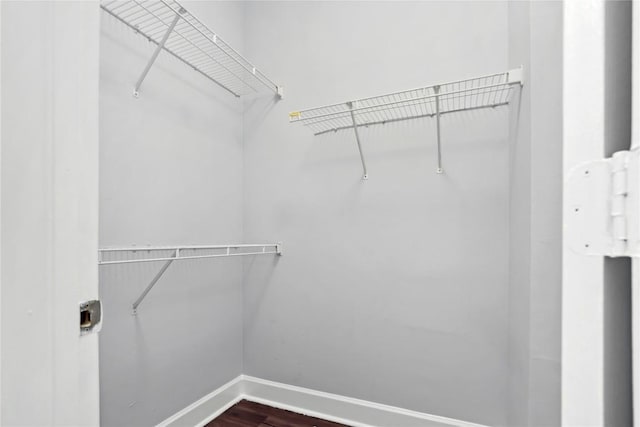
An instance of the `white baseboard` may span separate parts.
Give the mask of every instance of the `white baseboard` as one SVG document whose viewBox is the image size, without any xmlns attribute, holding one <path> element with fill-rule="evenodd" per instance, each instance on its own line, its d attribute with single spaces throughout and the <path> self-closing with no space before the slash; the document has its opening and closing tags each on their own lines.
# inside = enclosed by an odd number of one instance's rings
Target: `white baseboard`
<svg viewBox="0 0 640 427">
<path fill-rule="evenodd" d="M 241 375 L 227 383 L 158 424 L 157 427 L 164 427 L 187 426 L 191 427 L 204 425 L 221 414 L 243 398 L 242 388 L 243 376 Z"/>
<path fill-rule="evenodd" d="M 160 427 L 201 427 L 218 416 L 234 404 L 243 399 L 356 427 L 486 427 L 481 425 L 362 400 L 266 380 L 249 376 L 241 375 L 159 424 Z"/>
</svg>

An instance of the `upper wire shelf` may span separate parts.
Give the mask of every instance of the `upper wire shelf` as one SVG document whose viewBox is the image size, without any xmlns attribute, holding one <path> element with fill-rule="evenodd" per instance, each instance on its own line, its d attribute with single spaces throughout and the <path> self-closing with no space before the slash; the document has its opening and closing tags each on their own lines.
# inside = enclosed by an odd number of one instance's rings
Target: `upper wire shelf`
<svg viewBox="0 0 640 427">
<path fill-rule="evenodd" d="M 161 50 L 164 50 L 210 80 L 237 97 L 262 91 L 268 89 L 282 98 L 283 89 L 269 78 L 175 0 L 102 0 L 101 8 L 114 17 L 157 46 L 153 55 L 135 86 L 134 95 L 138 97 L 138 91 L 151 66 Z"/>
<path fill-rule="evenodd" d="M 438 172 L 442 173 L 440 149 L 440 115 L 463 111 L 504 106 L 510 102 L 514 88 L 522 85 L 522 67 L 505 72 L 398 92 L 315 108 L 291 112 L 289 116 L 290 123 L 299 122 L 310 128 L 315 135 L 354 129 L 364 170 L 364 178 L 367 178 L 366 166 L 360 143 L 358 128 L 407 120 L 429 117 L 437 117 L 438 161 Z"/>
</svg>

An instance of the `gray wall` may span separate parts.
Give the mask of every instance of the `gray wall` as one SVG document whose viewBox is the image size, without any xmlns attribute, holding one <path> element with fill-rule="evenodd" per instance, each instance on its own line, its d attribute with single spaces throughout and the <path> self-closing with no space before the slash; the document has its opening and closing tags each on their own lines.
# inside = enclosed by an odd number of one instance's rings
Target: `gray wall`
<svg viewBox="0 0 640 427">
<path fill-rule="evenodd" d="M 529 396 L 530 306 L 530 278 L 531 264 L 530 260 L 531 189 L 531 90 L 529 86 L 530 64 L 530 23 L 528 2 L 510 2 L 508 7 L 509 37 L 509 65 L 513 67 L 522 65 L 524 69 L 525 86 L 518 95 L 518 105 L 510 109 L 510 163 L 509 212 L 510 218 L 509 241 L 509 318 L 508 341 L 509 348 L 508 413 L 509 425 L 527 425 Z"/>
<path fill-rule="evenodd" d="M 131 96 L 133 86 L 154 47 L 112 18 L 102 13 L 100 101 L 100 246 L 163 245 L 236 243 L 242 240 L 242 103 L 166 55 L 161 55 L 142 86 L 140 99 Z M 173 414 L 241 373 L 242 351 L 242 263 L 237 259 L 175 262 L 143 302 L 136 317 L 131 314 L 131 304 L 160 268 L 162 263 L 101 267 L 101 296 L 104 306 L 104 327 L 100 334 L 101 420 L 104 426 L 152 425 Z M 242 49 L 242 3 L 187 2 L 185 6 L 218 31 L 230 43 Z"/>
<path fill-rule="evenodd" d="M 509 2 L 509 66 L 525 65 L 526 79 L 519 110 L 512 110 L 511 119 L 510 258 L 509 331 L 509 426 L 547 426 L 560 425 L 561 286 L 562 258 L 561 254 L 562 144 L 562 2 Z"/>
<path fill-rule="evenodd" d="M 562 2 L 531 2 L 531 68 L 530 72 L 531 108 L 531 308 L 530 332 L 531 355 L 530 370 L 530 426 L 545 426 L 560 425 L 561 384 L 560 379 L 561 344 L 561 296 L 562 246 L 561 241 L 562 207 L 562 86 L 562 45 Z"/>
<path fill-rule="evenodd" d="M 249 102 L 245 114 L 245 239 L 276 238 L 285 241 L 286 254 L 276 265 L 264 258 L 247 264 L 245 280 L 244 373 L 259 377 L 490 425 L 506 425 L 508 361 L 507 336 L 509 218 L 508 108 L 443 117 L 443 176 L 435 175 L 435 123 L 428 119 L 361 130 L 371 178 L 363 183 L 354 137 L 350 132 L 314 137 L 307 128 L 286 123 L 289 111 L 508 69 L 507 2 L 330 2 L 257 2 L 246 5 L 246 54 L 286 84 L 286 99 L 274 105 L 271 101 Z"/>
<path fill-rule="evenodd" d="M 101 290 L 107 317 L 101 339 L 102 422 L 106 425 L 156 423 L 241 373 L 489 425 L 559 425 L 560 301 L 561 28 L 561 3 L 477 2 L 196 2 L 186 5 L 286 88 L 285 100 L 259 96 L 242 104 L 163 55 L 135 100 L 129 91 L 153 48 L 114 20 L 104 19 L 101 53 L 101 246 L 284 240 L 285 257 L 175 263 L 140 308 L 138 316 L 131 316 L 129 306 L 160 266 L 102 267 Z M 525 64 L 526 86 L 514 107 L 445 116 L 442 121 L 444 176 L 435 175 L 435 122 L 426 119 L 361 130 L 371 178 L 363 183 L 354 137 L 350 132 L 314 137 L 306 127 L 287 124 L 288 111 L 504 70 Z"/>
</svg>

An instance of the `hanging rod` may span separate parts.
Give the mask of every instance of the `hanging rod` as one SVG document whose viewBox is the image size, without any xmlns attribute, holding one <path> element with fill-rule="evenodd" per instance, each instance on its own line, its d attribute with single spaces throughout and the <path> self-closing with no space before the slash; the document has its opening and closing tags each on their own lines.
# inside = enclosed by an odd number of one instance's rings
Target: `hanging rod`
<svg viewBox="0 0 640 427">
<path fill-rule="evenodd" d="M 167 246 L 145 247 L 105 248 L 99 250 L 99 259 L 98 264 L 102 266 L 120 264 L 124 264 L 165 261 L 165 262 L 159 271 L 144 289 L 140 295 L 132 305 L 133 314 L 137 314 L 138 307 L 147 295 L 174 261 L 224 257 L 266 255 L 282 255 L 282 243 L 270 243 L 268 244 L 244 244 L 222 245 L 192 246 Z M 171 255 L 165 256 L 150 256 L 134 259 L 103 260 L 103 254 L 110 253 L 130 252 L 134 253 L 145 252 L 148 254 L 159 251 L 166 252 L 171 252 Z M 216 253 L 200 255 L 192 255 L 191 253 L 203 250 L 211 250 Z M 188 251 L 188 255 L 183 253 Z"/>
<path fill-rule="evenodd" d="M 100 8 L 154 44 L 156 48 L 136 83 L 133 92 L 135 97 L 139 97 L 139 89 L 159 54 L 163 50 L 227 91 L 237 97 L 258 92 L 263 89 L 270 90 L 282 99 L 284 89 L 275 83 L 175 0 L 102 0 Z"/>
<path fill-rule="evenodd" d="M 367 180 L 368 174 L 358 128 L 422 118 L 436 117 L 437 157 L 437 173 L 443 173 L 441 151 L 441 130 L 440 119 L 442 115 L 465 111 L 492 108 L 508 105 L 511 100 L 514 87 L 521 87 L 523 83 L 523 71 L 521 67 L 505 72 L 397 92 L 326 106 L 291 112 L 289 116 L 290 123 L 299 122 L 310 128 L 315 135 L 346 130 L 354 131 L 363 170 L 363 179 Z"/>
</svg>

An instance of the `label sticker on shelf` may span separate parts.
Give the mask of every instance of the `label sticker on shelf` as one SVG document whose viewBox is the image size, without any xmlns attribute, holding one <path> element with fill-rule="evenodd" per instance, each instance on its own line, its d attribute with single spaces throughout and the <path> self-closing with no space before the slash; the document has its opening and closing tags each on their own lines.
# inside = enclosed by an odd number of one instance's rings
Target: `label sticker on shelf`
<svg viewBox="0 0 640 427">
<path fill-rule="evenodd" d="M 296 118 L 300 118 L 301 113 L 299 112 L 292 112 L 289 114 L 289 118 L 292 119 Z"/>
</svg>

